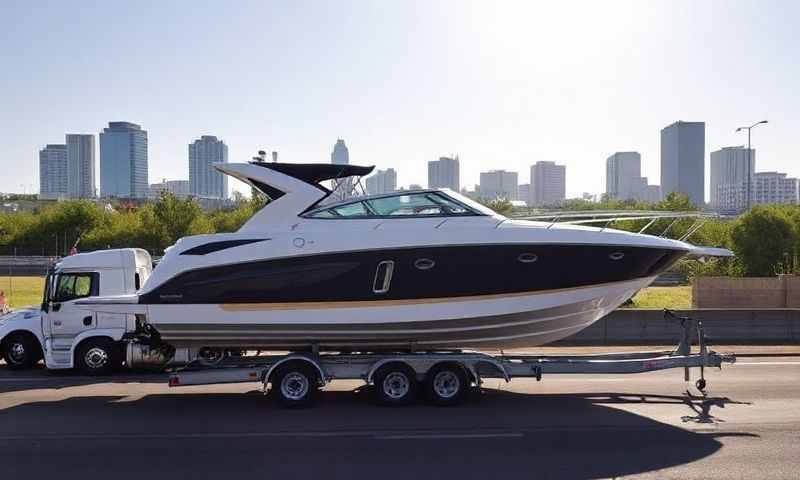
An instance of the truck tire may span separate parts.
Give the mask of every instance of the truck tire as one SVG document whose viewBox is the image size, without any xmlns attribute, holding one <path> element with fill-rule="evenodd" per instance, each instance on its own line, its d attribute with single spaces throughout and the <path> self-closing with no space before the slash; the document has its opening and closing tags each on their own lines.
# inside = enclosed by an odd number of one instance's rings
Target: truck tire
<svg viewBox="0 0 800 480">
<path fill-rule="evenodd" d="M 319 379 L 318 372 L 310 365 L 304 362 L 290 362 L 277 368 L 270 378 L 271 388 L 270 392 L 275 400 L 283 406 L 290 408 L 302 408 L 311 406 L 315 402 L 319 388 Z"/>
<path fill-rule="evenodd" d="M 87 375 L 94 376 L 108 375 L 121 365 L 121 353 L 117 344 L 110 339 L 106 338 L 93 338 L 83 341 L 76 350 L 75 357 L 75 367 L 83 373 Z"/>
<path fill-rule="evenodd" d="M 2 350 L 2 356 L 9 368 L 19 370 L 32 368 L 35 365 L 43 358 L 41 347 L 37 339 L 32 335 L 28 333 L 13 333 L 4 339 L 0 347 Z"/>
<path fill-rule="evenodd" d="M 425 391 L 427 398 L 432 404 L 442 406 L 449 406 L 461 403 L 466 397 L 470 388 L 469 378 L 463 366 L 456 363 L 442 363 L 434 366 L 426 375 L 425 386 Z"/>
<path fill-rule="evenodd" d="M 394 362 L 381 366 L 374 375 L 374 393 L 375 399 L 379 404 L 391 406 L 396 406 L 407 405 L 411 403 L 415 400 L 418 387 L 418 383 L 415 372 L 408 365 L 398 362 Z"/>
</svg>

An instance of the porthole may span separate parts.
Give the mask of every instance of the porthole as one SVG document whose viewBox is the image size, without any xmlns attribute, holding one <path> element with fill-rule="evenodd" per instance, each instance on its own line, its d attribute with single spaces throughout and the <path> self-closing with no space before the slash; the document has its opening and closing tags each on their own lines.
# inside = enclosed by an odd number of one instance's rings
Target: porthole
<svg viewBox="0 0 800 480">
<path fill-rule="evenodd" d="M 419 258 L 421 259 L 417 259 L 414 263 L 415 268 L 419 269 L 420 270 L 427 270 L 431 269 L 435 266 L 435 262 L 431 259 L 425 258 Z"/>
<path fill-rule="evenodd" d="M 532 253 L 523 253 L 518 256 L 517 260 L 522 263 L 533 263 L 537 261 L 538 260 L 538 256 L 536 254 Z"/>
<path fill-rule="evenodd" d="M 614 253 L 609 254 L 609 258 L 614 261 L 616 261 L 620 260 L 624 257 L 624 253 L 622 252 L 612 252 Z"/>
</svg>

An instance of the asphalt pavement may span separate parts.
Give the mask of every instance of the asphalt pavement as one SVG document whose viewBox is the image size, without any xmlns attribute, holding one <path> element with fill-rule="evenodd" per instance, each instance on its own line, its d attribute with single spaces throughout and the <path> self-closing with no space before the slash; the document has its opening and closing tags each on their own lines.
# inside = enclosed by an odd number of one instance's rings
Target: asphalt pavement
<svg viewBox="0 0 800 480">
<path fill-rule="evenodd" d="M 421 404 L 400 408 L 374 406 L 367 391 L 356 382 L 336 382 L 325 390 L 317 407 L 301 411 L 277 408 L 254 384 L 168 388 L 164 374 L 123 374 L 101 379 L 84 377 L 68 372 L 12 372 L 0 363 L 0 478 L 197 478 L 495 478 L 703 478 L 800 478 L 800 357 L 787 349 L 767 356 L 740 357 L 735 365 L 707 372 L 707 395 L 702 395 L 676 370 L 625 376 L 601 375 L 546 376 L 539 382 L 522 378 L 509 383 L 492 379 L 463 406 L 444 408 Z"/>
</svg>

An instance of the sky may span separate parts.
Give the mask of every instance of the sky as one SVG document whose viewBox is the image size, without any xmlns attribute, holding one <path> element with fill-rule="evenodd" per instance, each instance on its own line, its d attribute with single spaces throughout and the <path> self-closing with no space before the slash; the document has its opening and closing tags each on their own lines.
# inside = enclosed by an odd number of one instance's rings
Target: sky
<svg viewBox="0 0 800 480">
<path fill-rule="evenodd" d="M 706 122 L 706 164 L 711 150 L 746 143 L 746 136 L 733 130 L 766 118 L 770 122 L 752 131 L 758 171 L 779 170 L 800 177 L 800 28 L 800 1 L 496 1 L 226 1 L 9 1 L 0 2 L 0 192 L 38 191 L 38 151 L 49 143 L 64 143 L 64 133 L 98 133 L 111 121 L 132 121 L 149 131 L 149 182 L 188 178 L 188 144 L 202 135 L 216 135 L 229 145 L 229 161 L 247 161 L 259 150 L 278 151 L 282 162 L 328 162 L 336 138 L 346 139 L 352 163 L 397 169 L 399 185 L 426 184 L 427 162 L 452 153 L 460 156 L 462 185 L 472 189 L 482 170 L 503 169 L 520 172 L 520 183 L 528 182 L 530 165 L 543 159 L 566 165 L 567 197 L 604 191 L 605 159 L 616 151 L 639 150 L 649 183 L 660 183 L 660 129 L 677 120 Z"/>
</svg>

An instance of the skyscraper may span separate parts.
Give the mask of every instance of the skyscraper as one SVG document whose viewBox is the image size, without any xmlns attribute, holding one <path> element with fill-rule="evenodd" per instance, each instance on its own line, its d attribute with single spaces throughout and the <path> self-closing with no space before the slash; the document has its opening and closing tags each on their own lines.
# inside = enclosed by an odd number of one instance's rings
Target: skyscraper
<svg viewBox="0 0 800 480">
<path fill-rule="evenodd" d="M 149 189 L 148 180 L 148 142 L 147 131 L 141 129 L 139 125 L 128 122 L 110 122 L 108 127 L 100 133 L 100 189 L 102 197 L 142 198 L 146 198 Z"/>
<path fill-rule="evenodd" d="M 349 151 L 343 139 L 337 139 L 331 154 L 331 163 L 336 164 L 349 164 Z"/>
<path fill-rule="evenodd" d="M 531 166 L 530 178 L 531 200 L 532 206 L 555 206 L 560 204 L 565 198 L 565 166 L 561 165 L 557 165 L 551 161 L 540 161 Z"/>
<path fill-rule="evenodd" d="M 68 196 L 72 198 L 91 198 L 95 196 L 95 137 L 91 134 L 66 134 L 67 162 L 67 182 Z"/>
<path fill-rule="evenodd" d="M 501 198 L 510 201 L 518 199 L 518 173 L 501 170 L 492 170 L 492 171 L 480 173 L 480 177 L 479 194 L 481 198 L 492 200 Z"/>
<path fill-rule="evenodd" d="M 641 175 L 641 155 L 637 152 L 617 152 L 607 158 L 606 163 L 606 193 L 608 198 L 622 200 L 637 199 L 641 187 L 640 183 Z"/>
<path fill-rule="evenodd" d="M 194 196 L 201 197 L 223 199 L 227 198 L 227 176 L 218 171 L 213 167 L 213 163 L 228 163 L 228 147 L 223 141 L 214 136 L 203 135 L 188 146 L 189 164 L 189 193 Z"/>
<path fill-rule="evenodd" d="M 518 200 L 525 202 L 526 205 L 531 206 L 531 194 L 530 183 L 526 184 L 520 184 L 518 188 L 518 197 L 517 195 Z"/>
<path fill-rule="evenodd" d="M 67 176 L 67 150 L 66 145 L 58 144 L 48 144 L 44 149 L 40 150 L 39 155 L 40 198 L 47 199 L 54 199 L 66 197 L 68 195 Z"/>
<path fill-rule="evenodd" d="M 693 204 L 699 207 L 704 206 L 704 178 L 705 126 L 704 122 L 688 122 L 678 121 L 661 130 L 661 188 L 663 196 L 675 192 L 686 194 Z"/>
<path fill-rule="evenodd" d="M 448 188 L 457 192 L 460 190 L 460 169 L 458 156 L 452 157 L 440 157 L 439 160 L 428 162 L 428 188 Z"/>
<path fill-rule="evenodd" d="M 749 158 L 747 148 L 741 146 L 737 147 L 726 147 L 710 153 L 710 204 L 714 209 L 735 210 L 741 210 L 746 208 L 746 199 L 742 198 L 743 204 L 736 205 L 729 203 L 732 197 L 728 194 L 732 189 L 726 185 L 746 185 L 748 178 L 748 167 L 752 178 L 755 173 L 755 150 L 751 149 Z"/>
<path fill-rule="evenodd" d="M 397 190 L 397 178 L 396 171 L 392 168 L 384 170 L 378 170 L 377 172 L 366 179 L 366 187 L 369 194 L 377 194 L 390 193 Z"/>
</svg>

